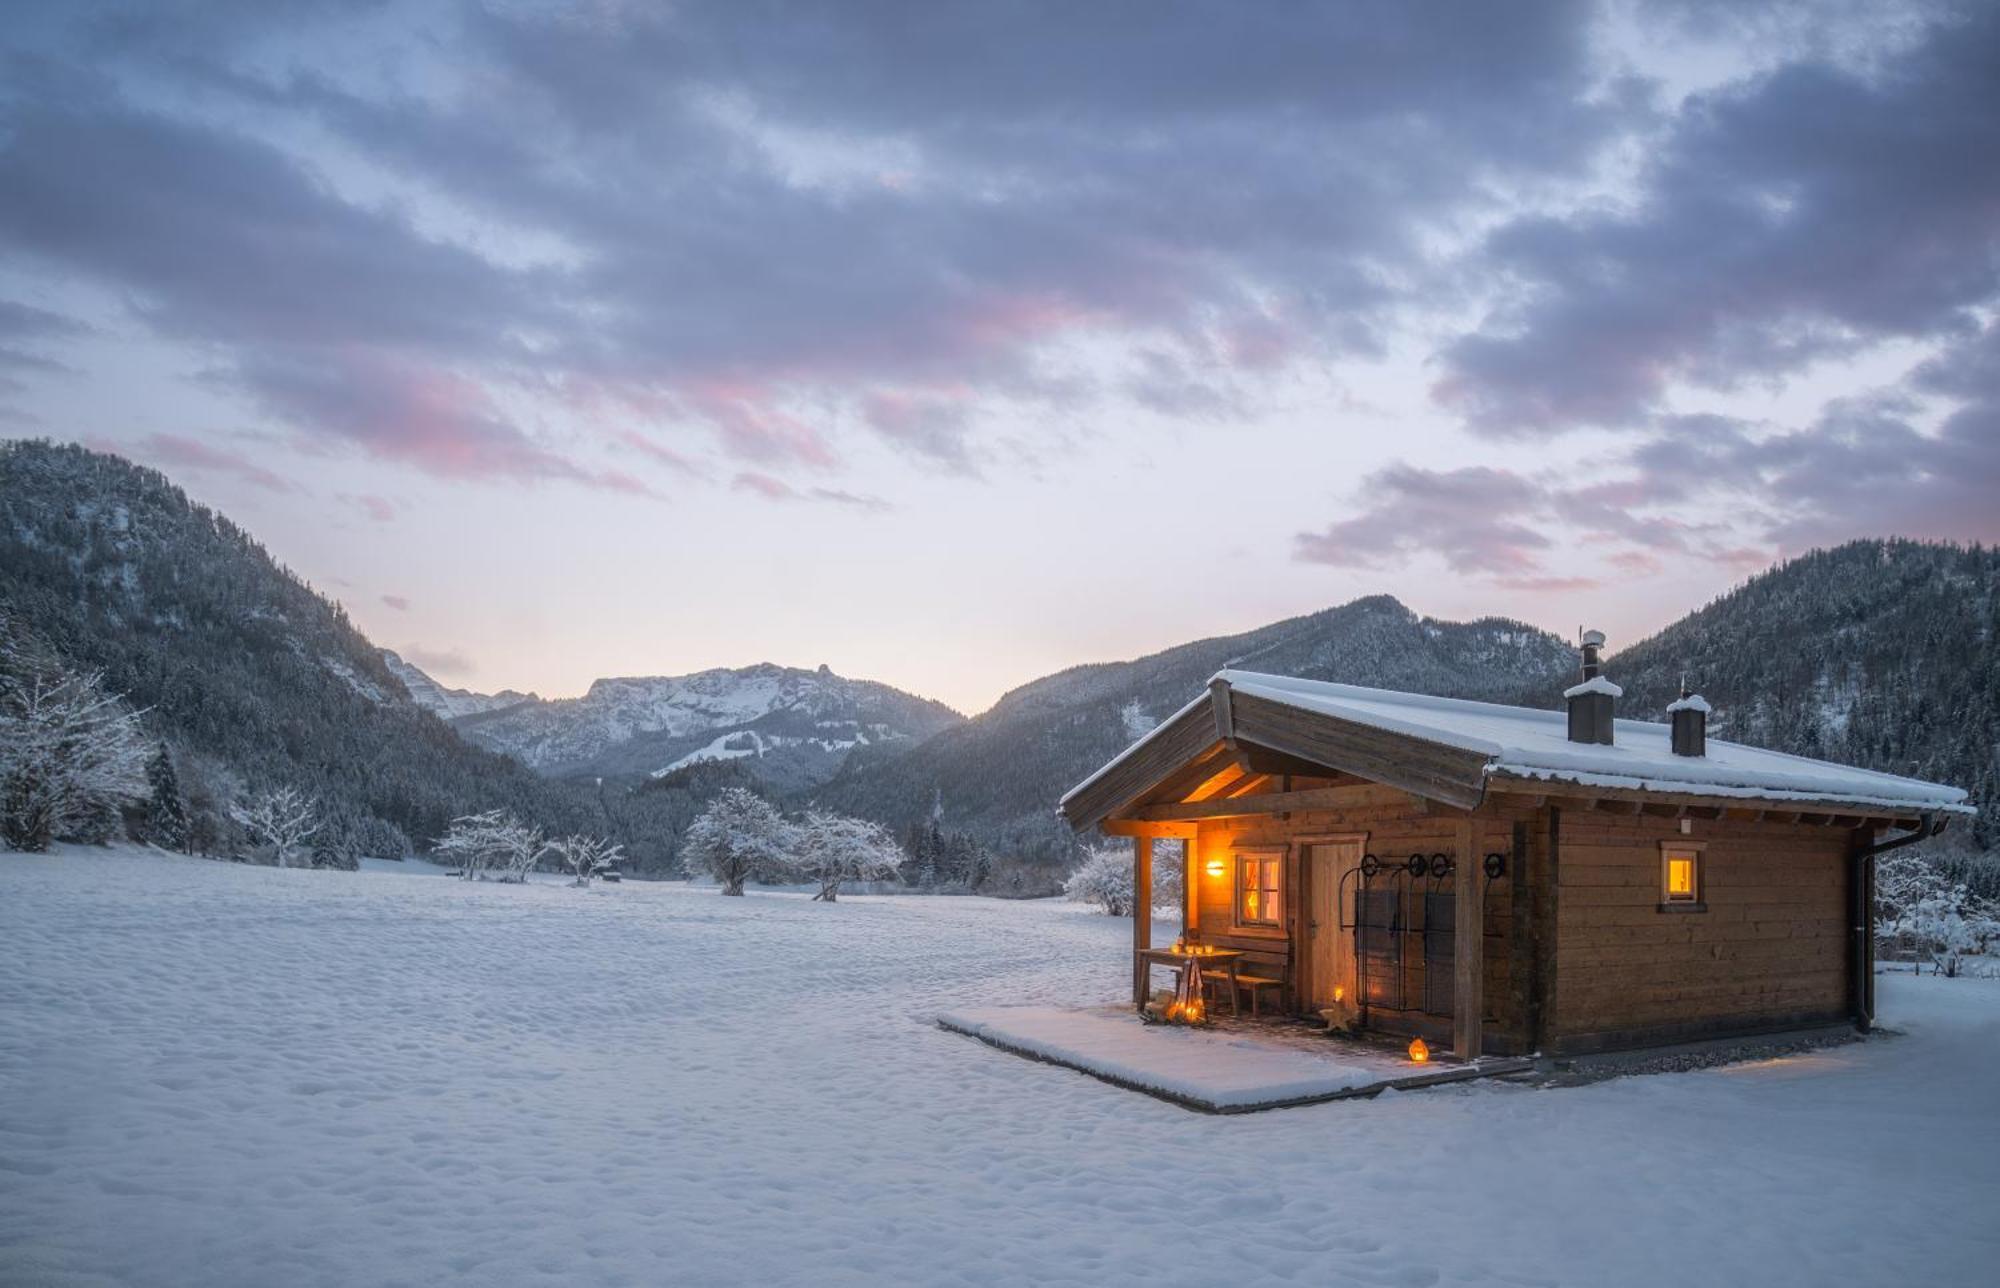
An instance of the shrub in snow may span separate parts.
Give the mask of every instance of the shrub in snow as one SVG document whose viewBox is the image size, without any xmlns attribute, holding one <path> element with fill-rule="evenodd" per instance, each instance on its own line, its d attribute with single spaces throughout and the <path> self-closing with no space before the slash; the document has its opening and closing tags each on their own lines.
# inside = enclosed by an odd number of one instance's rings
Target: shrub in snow
<svg viewBox="0 0 2000 1288">
<path fill-rule="evenodd" d="M 489 871 L 501 882 L 523 883 L 546 847 L 540 832 L 525 825 L 504 810 L 493 810 L 453 819 L 449 833 L 435 845 L 433 853 L 459 865 L 464 880 L 485 879 Z"/>
<path fill-rule="evenodd" d="M 790 869 L 790 856 L 796 845 L 796 830 L 771 804 L 747 789 L 732 786 L 719 794 L 689 828 L 682 848 L 688 868 L 708 873 L 722 884 L 724 895 L 742 895 L 745 882 L 755 876 L 786 874 Z"/>
<path fill-rule="evenodd" d="M 875 880 L 895 875 L 904 861 L 904 853 L 891 835 L 876 823 L 820 811 L 809 812 L 799 830 L 795 871 L 820 885 L 814 901 L 836 902 L 841 882 Z"/>
<path fill-rule="evenodd" d="M 1929 964 L 1946 976 L 1960 975 L 1969 959 L 2000 950 L 2000 905 L 1971 894 L 1963 883 L 1954 880 L 1925 856 L 1897 853 L 1878 859 L 1876 872 L 1877 942 L 1887 956 Z"/>
<path fill-rule="evenodd" d="M 106 840 L 117 827 L 118 806 L 144 796 L 146 747 L 135 715 L 126 709 L 118 696 L 104 691 L 100 676 L 31 664 L 11 653 L 0 659 L 0 841 L 17 850 L 43 852 L 54 839 Z"/>
<path fill-rule="evenodd" d="M 558 861 L 564 869 L 573 873 L 575 886 L 587 887 L 594 877 L 614 867 L 622 855 L 622 846 L 603 838 L 577 834 L 547 842 L 546 848 Z"/>
<path fill-rule="evenodd" d="M 1134 857 L 1131 845 L 1101 845 L 1088 852 L 1084 861 L 1064 883 L 1065 897 L 1072 901 L 1094 904 L 1110 916 L 1130 916 L 1134 910 Z M 1176 905 L 1180 902 L 1182 882 L 1182 858 L 1179 844 L 1154 842 L 1152 896 L 1155 907 Z"/>
<path fill-rule="evenodd" d="M 270 851 L 277 867 L 289 867 L 304 854 L 306 845 L 320 829 L 317 801 L 289 785 L 256 794 L 231 806 L 231 817 L 248 835 L 252 844 Z"/>
</svg>

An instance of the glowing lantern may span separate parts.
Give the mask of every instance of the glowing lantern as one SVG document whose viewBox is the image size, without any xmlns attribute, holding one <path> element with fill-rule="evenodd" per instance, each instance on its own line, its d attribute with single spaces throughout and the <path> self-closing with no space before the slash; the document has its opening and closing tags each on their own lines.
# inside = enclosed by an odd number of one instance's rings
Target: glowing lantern
<svg viewBox="0 0 2000 1288">
<path fill-rule="evenodd" d="M 1428 1045 L 1420 1036 L 1412 1040 L 1408 1048 L 1409 1059 L 1414 1063 L 1421 1063 L 1428 1062 L 1430 1054 Z"/>
<path fill-rule="evenodd" d="M 1219 878 L 1223 876 L 1226 870 L 1223 861 L 1219 859 L 1210 859 L 1205 866 L 1205 871 L 1210 877 Z"/>
<path fill-rule="evenodd" d="M 1336 985 L 1333 990 L 1333 999 L 1335 1003 L 1343 1003 L 1345 999 L 1345 990 L 1344 986 Z"/>
</svg>

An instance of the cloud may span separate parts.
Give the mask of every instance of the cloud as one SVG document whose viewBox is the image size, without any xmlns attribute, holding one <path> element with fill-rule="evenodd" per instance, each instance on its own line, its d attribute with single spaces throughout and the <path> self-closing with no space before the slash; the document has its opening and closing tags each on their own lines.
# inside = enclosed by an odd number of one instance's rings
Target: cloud
<svg viewBox="0 0 2000 1288">
<path fill-rule="evenodd" d="M 1651 154 L 1637 201 L 1571 215 L 1531 214 L 1499 225 L 1475 253 L 1476 271 L 1495 284 L 1502 301 L 1491 318 L 1445 347 L 1435 395 L 1476 429 L 1495 434 L 1547 434 L 1585 425 L 1642 427 L 1676 381 L 1719 388 L 1788 375 L 1821 358 L 1852 353 L 1885 339 L 1950 340 L 1969 334 L 2000 293 L 2000 175 L 1994 122 L 2000 118 L 2000 9 L 1972 5 L 1871 69 L 1800 60 L 1684 104 Z"/>
<path fill-rule="evenodd" d="M 887 502 L 876 497 L 862 495 L 842 490 L 816 486 L 800 489 L 772 476 L 754 471 L 744 471 L 737 473 L 731 485 L 737 490 L 750 493 L 771 501 L 782 502 L 811 501 L 822 502 L 882 513 L 891 508 Z"/>
<path fill-rule="evenodd" d="M 406 612 L 410 610 L 411 604 L 410 600 L 404 596 L 392 594 L 384 594 L 380 596 L 380 601 L 386 606 L 398 612 Z"/>
<path fill-rule="evenodd" d="M 1545 505 L 1545 491 L 1531 480 L 1507 471 L 1477 466 L 1441 472 L 1400 464 L 1370 475 L 1358 490 L 1365 501 L 1363 510 L 1318 532 L 1297 534 L 1294 555 L 1302 561 L 1341 567 L 1377 567 L 1421 553 L 1435 553 L 1455 572 L 1522 578 L 1538 572 L 1541 553 L 1551 547 L 1551 540 L 1526 522 Z"/>
<path fill-rule="evenodd" d="M 465 653 L 455 648 L 431 648 L 417 644 L 406 644 L 397 648 L 397 653 L 406 660 L 433 677 L 445 676 L 459 678 L 468 677 L 477 671 L 475 663 Z"/>
<path fill-rule="evenodd" d="M 88 333 L 88 328 L 70 317 L 0 297 L 0 370 L 32 374 L 70 373 L 74 368 L 58 360 L 19 347 L 23 342 L 34 344 L 74 339 Z M 18 393 L 24 390 L 23 382 L 0 375 L 0 393 Z"/>
<path fill-rule="evenodd" d="M 272 413 L 292 423 L 308 425 L 381 458 L 408 463 L 439 477 L 472 480 L 568 481 L 635 495 L 653 495 L 651 488 L 627 472 L 589 469 L 540 445 L 506 418 L 483 384 L 436 367 L 411 363 L 381 349 L 346 347 L 301 355 L 268 351 L 243 356 L 234 369 L 214 374 L 214 380 L 239 387 Z"/>
<path fill-rule="evenodd" d="M 183 435 L 158 432 L 129 445 L 107 442 L 97 444 L 101 449 L 139 457 L 156 465 L 234 477 L 271 492 L 289 494 L 303 491 L 298 485 L 248 458 L 212 444 Z"/>
<path fill-rule="evenodd" d="M 341 494 L 339 499 L 359 510 L 371 520 L 384 523 L 394 521 L 398 515 L 398 507 L 390 500 L 373 494 Z"/>
<path fill-rule="evenodd" d="M 858 14 L 802 5 L 396 10 L 342 16 L 384 59 L 363 73 L 334 61 L 319 14 L 168 24 L 143 9 L 78 25 L 65 63 L 51 43 L 45 89 L 5 108 L 0 184 L 31 197 L 0 217 L 0 241 L 126 293 L 160 334 L 224 346 L 246 389 L 290 424 L 447 477 L 580 477 L 545 445 L 498 429 L 534 421 L 465 409 L 456 432 L 480 450 L 395 428 L 364 430 L 352 408 L 401 403 L 406 383 L 462 380 L 594 410 L 603 442 L 617 442 L 645 407 L 649 426 L 699 433 L 756 469 L 832 470 L 843 426 L 857 426 L 926 465 L 966 474 L 980 467 L 995 422 L 1066 412 L 1123 394 L 1090 373 L 1080 348 L 1141 346 L 1252 373 L 1381 348 L 1431 254 L 1427 238 L 1491 199 L 1492 184 L 1581 176 L 1630 112 L 1598 95 L 1584 4 L 1553 2 L 1451 15 L 1388 3 L 1264 12 L 1222 2 L 1157 9 L 892 5 Z M 395 357 L 357 365 L 357 349 Z"/>
<path fill-rule="evenodd" d="M 1715 417 L 1667 422 L 1665 429 L 1630 454 L 1641 486 L 1675 487 L 1686 495 L 1737 498 L 1751 506 L 1747 527 L 1780 549 L 1794 551 L 1863 534 L 1994 542 L 2000 536 L 2000 374 L 2000 324 L 1994 324 L 1919 365 L 1908 380 L 1881 390 L 1834 400 L 1807 426 L 1775 429 Z M 1923 394 L 1944 401 L 1949 407 L 1934 427 L 1925 427 Z"/>
</svg>

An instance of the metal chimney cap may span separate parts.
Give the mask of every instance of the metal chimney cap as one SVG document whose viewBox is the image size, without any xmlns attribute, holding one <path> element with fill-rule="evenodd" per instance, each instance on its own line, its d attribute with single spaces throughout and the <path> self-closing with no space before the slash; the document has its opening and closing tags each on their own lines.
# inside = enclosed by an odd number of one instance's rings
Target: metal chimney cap
<svg viewBox="0 0 2000 1288">
<path fill-rule="evenodd" d="M 1603 631 L 1593 629 L 1582 632 L 1581 643 L 1585 646 L 1596 646 L 1601 647 L 1607 642 Z"/>
</svg>

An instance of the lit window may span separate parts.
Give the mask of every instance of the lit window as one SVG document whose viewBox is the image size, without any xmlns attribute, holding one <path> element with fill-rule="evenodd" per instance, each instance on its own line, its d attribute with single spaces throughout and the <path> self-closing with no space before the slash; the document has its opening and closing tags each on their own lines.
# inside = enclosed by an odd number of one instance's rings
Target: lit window
<svg viewBox="0 0 2000 1288">
<path fill-rule="evenodd" d="M 1669 905 L 1698 905 L 1703 897 L 1700 867 L 1701 850 L 1691 847 L 1667 847 L 1662 850 L 1662 864 L 1663 902 Z"/>
<path fill-rule="evenodd" d="M 1283 915 L 1281 884 L 1283 863 L 1283 854 L 1246 854 L 1237 856 L 1237 920 L 1240 925 L 1279 926 Z"/>
</svg>

